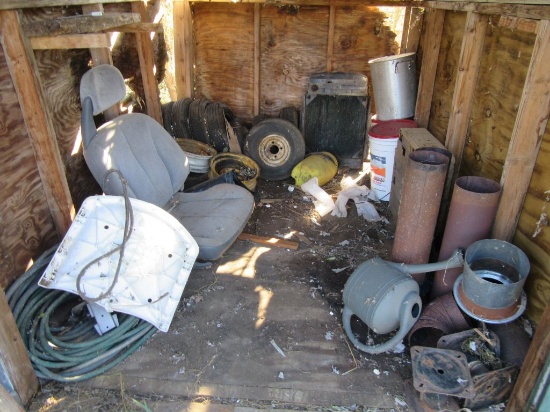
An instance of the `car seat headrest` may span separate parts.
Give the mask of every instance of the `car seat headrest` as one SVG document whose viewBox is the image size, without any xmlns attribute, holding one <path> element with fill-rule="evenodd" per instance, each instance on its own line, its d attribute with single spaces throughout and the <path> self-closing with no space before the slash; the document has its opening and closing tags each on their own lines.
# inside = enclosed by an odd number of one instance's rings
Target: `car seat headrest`
<svg viewBox="0 0 550 412">
<path fill-rule="evenodd" d="M 116 67 L 108 64 L 104 64 L 94 67 L 86 72 L 82 78 L 80 85 L 80 98 L 82 103 L 87 96 L 91 98 L 93 106 L 93 115 L 97 115 L 122 100 L 126 94 L 126 88 L 122 74 Z"/>
</svg>

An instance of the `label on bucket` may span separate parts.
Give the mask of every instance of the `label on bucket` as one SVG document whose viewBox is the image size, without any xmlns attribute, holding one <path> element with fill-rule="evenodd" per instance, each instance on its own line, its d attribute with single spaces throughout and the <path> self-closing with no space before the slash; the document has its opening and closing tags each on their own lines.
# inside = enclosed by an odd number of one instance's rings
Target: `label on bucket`
<svg viewBox="0 0 550 412">
<path fill-rule="evenodd" d="M 372 154 L 371 155 L 371 169 L 372 173 L 380 177 L 386 177 L 386 157 L 384 156 L 379 156 Z"/>
</svg>

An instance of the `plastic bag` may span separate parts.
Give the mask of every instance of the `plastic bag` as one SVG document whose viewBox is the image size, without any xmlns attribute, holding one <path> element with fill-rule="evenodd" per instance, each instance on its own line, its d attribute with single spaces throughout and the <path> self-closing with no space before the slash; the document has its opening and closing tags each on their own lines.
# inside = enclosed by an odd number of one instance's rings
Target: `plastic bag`
<svg viewBox="0 0 550 412">
<path fill-rule="evenodd" d="M 358 215 L 363 216 L 368 222 L 373 222 L 381 220 L 381 218 L 376 209 L 368 200 L 369 198 L 377 201 L 375 192 L 371 191 L 367 186 L 358 186 L 355 179 L 354 181 L 351 177 L 344 177 L 341 182 L 341 191 L 338 195 L 332 215 L 339 217 L 347 217 L 347 212 L 346 205 L 349 199 L 352 199 L 355 203 Z"/>
<path fill-rule="evenodd" d="M 295 179 L 296 186 L 301 186 L 316 176 L 318 180 L 318 186 L 322 186 L 330 181 L 336 174 L 338 170 L 338 163 L 336 158 L 331 153 L 325 152 L 320 152 L 316 153 L 313 153 L 305 158 L 294 167 L 290 175 Z"/>
</svg>

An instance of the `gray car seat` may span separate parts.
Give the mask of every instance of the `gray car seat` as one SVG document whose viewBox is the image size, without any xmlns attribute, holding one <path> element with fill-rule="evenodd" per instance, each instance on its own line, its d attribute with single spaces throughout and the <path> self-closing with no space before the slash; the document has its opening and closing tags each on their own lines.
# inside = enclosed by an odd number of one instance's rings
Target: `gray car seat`
<svg viewBox="0 0 550 412">
<path fill-rule="evenodd" d="M 119 170 L 127 182 L 128 195 L 159 206 L 177 218 L 196 240 L 199 246 L 199 259 L 210 260 L 218 259 L 240 234 L 251 215 L 254 207 L 253 195 L 245 188 L 230 184 L 220 184 L 202 192 L 192 193 L 181 192 L 189 171 L 189 163 L 185 153 L 165 129 L 152 118 L 144 114 L 132 113 L 119 116 L 96 129 L 93 117 L 120 101 L 126 94 L 124 80 L 119 70 L 112 65 L 99 65 L 88 71 L 81 80 L 80 89 L 82 109 L 82 135 L 84 146 L 84 157 L 91 172 L 106 194 L 113 195 L 122 195 L 122 182 L 113 174 L 104 182 L 107 171 L 114 169 Z"/>
</svg>

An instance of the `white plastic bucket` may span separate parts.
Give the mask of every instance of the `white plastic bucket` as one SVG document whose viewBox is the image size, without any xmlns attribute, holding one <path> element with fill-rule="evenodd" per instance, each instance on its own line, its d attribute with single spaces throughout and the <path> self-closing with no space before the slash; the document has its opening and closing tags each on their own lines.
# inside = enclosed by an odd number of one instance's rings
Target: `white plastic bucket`
<svg viewBox="0 0 550 412">
<path fill-rule="evenodd" d="M 416 128 L 419 126 L 412 120 L 405 119 L 403 120 L 397 120 L 382 122 L 373 126 L 368 132 L 371 163 L 371 190 L 374 190 L 379 200 L 386 201 L 390 200 L 391 185 L 392 181 L 395 156 L 395 152 L 399 138 L 401 128 Z"/>
</svg>

